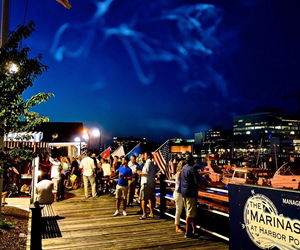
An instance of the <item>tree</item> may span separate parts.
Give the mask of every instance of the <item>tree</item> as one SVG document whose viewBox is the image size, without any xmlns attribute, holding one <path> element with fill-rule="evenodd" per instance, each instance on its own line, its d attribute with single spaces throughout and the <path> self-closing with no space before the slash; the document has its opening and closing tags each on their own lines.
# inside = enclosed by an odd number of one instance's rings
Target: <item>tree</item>
<svg viewBox="0 0 300 250">
<path fill-rule="evenodd" d="M 27 25 L 18 26 L 18 30 L 9 35 L 8 43 L 0 48 L 0 87 L 1 91 L 0 102 L 0 119 L 5 121 L 0 127 L 0 136 L 2 136 L 10 131 L 29 131 L 42 122 L 49 121 L 49 119 L 45 117 L 40 117 L 38 113 L 30 111 L 31 108 L 40 103 L 48 100 L 53 94 L 49 93 L 40 93 L 31 97 L 29 100 L 24 101 L 22 95 L 27 88 L 33 86 L 34 80 L 48 69 L 48 66 L 42 64 L 41 62 L 42 54 L 34 58 L 28 58 L 29 48 L 25 46 L 21 49 L 17 49 L 23 40 L 27 38 L 35 31 L 34 26 L 34 22 L 30 21 Z M 26 121 L 22 125 L 20 125 L 20 121 Z M 14 67 L 16 71 L 11 71 L 12 67 Z"/>
<path fill-rule="evenodd" d="M 33 130 L 35 126 L 43 122 L 49 121 L 49 117 L 42 117 L 36 112 L 30 111 L 35 105 L 46 101 L 54 95 L 51 93 L 39 93 L 26 100 L 23 99 L 22 95 L 28 87 L 32 87 L 35 79 L 46 71 L 47 71 L 48 67 L 40 62 L 42 57 L 40 54 L 34 58 L 28 58 L 29 48 L 25 46 L 21 48 L 22 41 L 30 37 L 35 30 L 35 26 L 33 21 L 31 21 L 25 25 L 19 25 L 17 31 L 11 32 L 9 35 L 8 41 L 4 46 L 0 47 L 0 89 L 1 93 L 0 98 L 0 140 L 3 140 L 3 136 L 11 131 L 22 132 Z M 12 162 L 19 163 L 26 161 L 31 161 L 35 155 L 32 151 L 23 147 L 21 148 L 12 150 L 8 153 L 4 153 L 2 147 L 0 150 L 0 177 L 4 169 L 4 167 L 12 164 Z M 29 139 L 31 138 L 20 137 L 20 139 Z"/>
</svg>

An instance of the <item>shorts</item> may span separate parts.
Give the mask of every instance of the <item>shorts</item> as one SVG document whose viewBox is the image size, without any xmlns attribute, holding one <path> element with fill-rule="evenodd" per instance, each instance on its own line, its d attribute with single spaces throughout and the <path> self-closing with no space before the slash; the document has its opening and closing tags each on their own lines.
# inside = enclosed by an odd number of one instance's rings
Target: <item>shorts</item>
<svg viewBox="0 0 300 250">
<path fill-rule="evenodd" d="M 126 199 L 127 199 L 128 191 L 128 186 L 121 186 L 117 185 L 116 190 L 116 197 L 117 199 L 121 199 L 122 195 L 123 192 L 123 198 Z"/>
<path fill-rule="evenodd" d="M 140 200 L 146 200 L 144 201 L 153 200 L 154 196 L 155 188 L 153 187 L 148 186 L 150 185 L 144 184 L 143 184 L 140 190 Z"/>
<path fill-rule="evenodd" d="M 60 187 L 60 183 L 61 179 L 57 178 L 52 178 L 52 181 L 54 185 L 53 193 L 59 193 Z"/>
<path fill-rule="evenodd" d="M 189 217 L 197 217 L 197 199 L 195 198 L 183 198 L 183 200 L 186 212 L 186 216 Z"/>
</svg>

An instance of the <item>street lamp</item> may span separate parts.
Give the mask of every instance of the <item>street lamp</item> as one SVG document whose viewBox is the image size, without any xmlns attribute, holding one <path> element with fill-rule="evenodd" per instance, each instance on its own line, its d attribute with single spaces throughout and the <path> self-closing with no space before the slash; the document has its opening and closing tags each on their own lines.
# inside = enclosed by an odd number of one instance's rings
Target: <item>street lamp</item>
<svg viewBox="0 0 300 250">
<path fill-rule="evenodd" d="M 19 67 L 14 63 L 9 63 L 8 68 L 8 70 L 9 74 L 13 74 L 17 72 L 19 69 Z"/>
<path fill-rule="evenodd" d="M 79 144 L 78 157 L 81 153 L 81 141 L 80 137 L 76 137 L 75 140 L 75 141 L 80 143 Z"/>
<path fill-rule="evenodd" d="M 100 129 L 96 128 L 95 130 L 94 128 L 92 132 L 93 136 L 98 137 L 99 137 L 99 146 L 98 144 L 99 148 L 99 151 L 98 151 L 100 155 L 101 151 L 101 133 Z"/>
<path fill-rule="evenodd" d="M 90 136 L 88 132 L 88 130 L 84 129 L 83 132 L 83 136 L 82 137 L 86 140 L 88 140 L 88 148 L 90 148 Z"/>
</svg>

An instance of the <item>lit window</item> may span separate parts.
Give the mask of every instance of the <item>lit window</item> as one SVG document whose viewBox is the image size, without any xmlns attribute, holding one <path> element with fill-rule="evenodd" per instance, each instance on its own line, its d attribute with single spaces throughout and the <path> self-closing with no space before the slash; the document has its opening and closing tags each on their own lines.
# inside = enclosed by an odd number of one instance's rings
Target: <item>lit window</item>
<svg viewBox="0 0 300 250">
<path fill-rule="evenodd" d="M 237 127 L 239 125 L 235 125 L 232 127 Z"/>
<path fill-rule="evenodd" d="M 243 122 L 243 120 L 238 120 L 238 122 Z"/>
<path fill-rule="evenodd" d="M 252 125 L 252 123 L 245 123 L 246 126 L 248 126 Z"/>
<path fill-rule="evenodd" d="M 251 131 L 247 131 L 246 134 L 251 134 Z"/>
<path fill-rule="evenodd" d="M 262 126 L 255 126 L 255 129 L 262 129 Z"/>
<path fill-rule="evenodd" d="M 296 132 L 292 131 L 289 133 L 294 135 L 295 133 Z"/>
<path fill-rule="evenodd" d="M 281 126 L 275 126 L 275 129 L 281 129 Z"/>
</svg>

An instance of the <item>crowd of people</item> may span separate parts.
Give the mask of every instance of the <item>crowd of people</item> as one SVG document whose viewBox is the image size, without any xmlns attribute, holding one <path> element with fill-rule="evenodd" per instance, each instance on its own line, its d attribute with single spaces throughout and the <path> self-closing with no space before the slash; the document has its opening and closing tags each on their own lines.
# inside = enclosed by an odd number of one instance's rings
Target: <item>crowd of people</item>
<svg viewBox="0 0 300 250">
<path fill-rule="evenodd" d="M 38 197 L 43 197 L 42 193 L 46 188 L 50 190 L 53 185 L 52 195 L 53 193 L 53 201 L 57 202 L 60 200 L 64 199 L 65 192 L 65 188 L 70 187 L 73 189 L 77 189 L 79 184 L 81 175 L 79 167 L 80 166 L 81 156 L 79 156 L 77 160 L 73 156 L 71 161 L 69 157 L 61 157 L 63 156 L 52 158 L 50 154 L 40 155 L 40 159 L 39 166 L 41 173 L 41 178 L 44 183 L 42 192 L 40 186 L 36 186 L 36 190 Z M 51 184 L 49 181 L 47 186 L 46 184 L 46 180 L 51 180 Z M 52 198 L 46 197 L 47 201 Z M 44 194 L 51 194 L 49 191 Z"/>
<path fill-rule="evenodd" d="M 40 166 L 42 173 L 41 180 L 36 187 L 37 199 L 42 203 L 50 203 L 64 199 L 64 189 L 67 187 L 71 189 L 76 189 L 83 186 L 85 198 L 97 198 L 105 189 L 109 190 L 116 200 L 116 210 L 113 216 L 118 216 L 120 212 L 121 201 L 123 200 L 122 207 L 122 215 L 127 216 L 126 207 L 132 205 L 134 194 L 139 195 L 141 209 L 138 213 L 140 214 L 139 220 L 143 220 L 154 217 L 155 191 L 155 178 L 159 171 L 153 161 L 151 152 L 144 153 L 142 159 L 142 164 L 139 165 L 136 161 L 136 156 L 132 155 L 129 160 L 127 156 L 120 159 L 116 155 L 111 163 L 106 159 L 98 159 L 95 154 L 88 152 L 84 159 L 80 155 L 77 160 L 73 157 L 71 161 L 68 157 L 60 157 L 52 158 L 50 154 L 41 159 Z M 175 177 L 175 190 L 173 196 L 176 204 L 175 225 L 176 232 L 185 233 L 185 237 L 189 238 L 197 236 L 197 230 L 195 224 L 195 219 L 197 216 L 197 210 L 198 182 L 200 181 L 199 166 L 195 164 L 193 156 L 190 155 L 185 158 L 179 159 L 177 165 L 177 169 Z M 180 226 L 180 218 L 184 206 L 186 213 L 186 230 Z M 147 205 L 149 203 L 150 213 L 147 215 Z M 91 187 L 91 196 L 89 192 L 89 183 Z"/>
<path fill-rule="evenodd" d="M 50 180 L 53 184 L 53 201 L 59 201 L 65 198 L 64 193 L 65 188 L 72 189 L 76 189 L 80 187 L 84 187 L 85 198 L 89 198 L 88 187 L 90 184 L 92 191 L 92 197 L 96 198 L 105 191 L 105 179 L 109 179 L 107 186 L 114 194 L 117 192 L 118 182 L 120 187 L 125 184 L 120 181 L 119 183 L 119 173 L 126 163 L 132 171 L 131 174 L 132 177 L 126 184 L 129 188 L 126 194 L 126 199 L 131 206 L 132 204 L 136 186 L 140 179 L 138 173 L 140 170 L 140 166 L 136 161 L 136 156 L 134 155 L 130 156 L 130 161 L 126 158 L 121 159 L 117 156 L 114 157 L 111 165 L 108 159 L 97 158 L 95 154 L 88 153 L 83 159 L 80 154 L 77 159 L 74 156 L 70 161 L 70 158 L 61 156 L 52 158 L 51 154 L 40 155 L 39 167 L 41 172 L 40 180 Z"/>
</svg>

